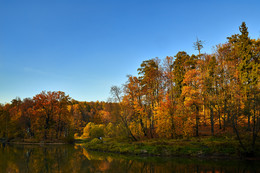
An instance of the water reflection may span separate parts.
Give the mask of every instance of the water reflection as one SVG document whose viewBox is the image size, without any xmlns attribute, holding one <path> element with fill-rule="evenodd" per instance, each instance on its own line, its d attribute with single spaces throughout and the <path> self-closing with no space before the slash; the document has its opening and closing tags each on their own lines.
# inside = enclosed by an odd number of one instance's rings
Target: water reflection
<svg viewBox="0 0 260 173">
<path fill-rule="evenodd" d="M 238 172 L 244 172 L 248 173 L 255 172 L 260 172 L 260 165 L 252 161 L 230 161 L 226 160 L 222 161 L 179 158 L 172 159 L 151 157 L 147 158 L 143 157 L 123 156 L 124 155 L 109 154 L 97 152 L 89 152 L 80 146 L 66 145 L 0 145 L 0 172 L 3 173 L 7 172 L 14 173 L 43 173 L 52 172 L 59 173 L 102 172 L 107 172 L 146 173 L 160 172 L 164 173 L 171 172 L 177 172 L 188 173 L 192 172 L 203 173 L 215 173 Z"/>
</svg>

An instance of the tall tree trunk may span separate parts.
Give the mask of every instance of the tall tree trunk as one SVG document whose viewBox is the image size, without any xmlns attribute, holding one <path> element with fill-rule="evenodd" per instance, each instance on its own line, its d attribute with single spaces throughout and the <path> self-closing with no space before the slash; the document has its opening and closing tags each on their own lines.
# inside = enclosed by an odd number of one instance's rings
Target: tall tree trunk
<svg viewBox="0 0 260 173">
<path fill-rule="evenodd" d="M 173 114 L 171 114 L 171 136 L 172 140 L 176 135 L 176 132 L 174 123 Z"/>
<path fill-rule="evenodd" d="M 151 114 L 150 121 L 150 135 L 152 139 L 153 137 L 153 133 L 154 123 L 154 119 L 153 121 L 154 117 L 153 119 L 153 114 Z"/>
<path fill-rule="evenodd" d="M 210 114 L 211 128 L 211 133 L 214 137 L 214 114 L 212 106 L 210 106 Z"/>
<path fill-rule="evenodd" d="M 132 140 L 137 141 L 137 140 L 133 134 L 132 133 L 129 127 L 128 126 L 127 121 L 121 116 L 120 116 L 122 121 L 124 125 L 127 130 L 127 133 L 131 136 Z"/>
<path fill-rule="evenodd" d="M 245 109 L 247 110 L 245 112 L 247 113 L 248 121 L 248 125 L 247 130 L 250 131 L 251 129 L 251 125 L 250 121 L 251 117 L 250 119 L 251 115 L 250 110 L 250 104 L 251 100 L 250 99 L 249 93 L 247 90 L 246 97 L 247 97 Z"/>
<path fill-rule="evenodd" d="M 249 112 L 250 112 L 250 108 L 246 108 L 249 109 L 248 111 L 245 111 L 249 114 L 247 116 L 248 120 L 248 124 L 247 131 L 250 131 L 251 129 L 250 121 L 250 117 L 251 117 Z"/>
<path fill-rule="evenodd" d="M 147 137 L 146 127 L 145 129 L 143 122 L 141 117 L 139 121 L 140 121 L 141 128 L 143 132 L 145 137 Z"/>
<path fill-rule="evenodd" d="M 254 97 L 253 102 L 254 100 L 253 109 L 253 127 L 252 142 L 252 149 L 253 153 L 255 150 L 255 144 L 257 136 L 258 130 L 259 130 L 257 126 L 258 126 L 258 118 L 256 118 L 256 100 L 257 102 L 256 96 L 255 89 L 253 93 L 254 95 Z"/>
<path fill-rule="evenodd" d="M 220 110 L 218 110 L 218 114 L 219 122 L 219 129 L 222 129 L 221 120 L 221 115 Z"/>
<path fill-rule="evenodd" d="M 240 139 L 240 135 L 236 126 L 235 119 L 235 114 L 234 116 L 233 114 L 232 119 L 233 128 L 235 132 L 240 145 L 244 151 L 245 153 L 246 151 L 246 149 L 242 142 L 241 137 Z"/>
<path fill-rule="evenodd" d="M 227 119 L 226 121 L 227 113 L 227 103 L 225 102 L 227 102 L 225 98 L 224 103 L 224 110 L 223 123 L 224 123 L 223 126 L 223 131 L 225 131 L 227 126 Z"/>
<path fill-rule="evenodd" d="M 45 120 L 44 131 L 44 140 L 48 139 L 47 138 L 47 132 L 49 128 L 49 117 L 50 117 L 48 114 Z"/>
<path fill-rule="evenodd" d="M 205 97 L 203 95 L 203 114 L 204 122 L 204 126 L 208 125 L 206 123 L 206 114 L 205 109 L 206 105 L 205 107 L 206 103 L 205 102 Z"/>
<path fill-rule="evenodd" d="M 197 105 L 196 107 L 196 122 L 195 126 L 196 134 L 197 138 L 199 135 L 199 109 Z"/>
</svg>

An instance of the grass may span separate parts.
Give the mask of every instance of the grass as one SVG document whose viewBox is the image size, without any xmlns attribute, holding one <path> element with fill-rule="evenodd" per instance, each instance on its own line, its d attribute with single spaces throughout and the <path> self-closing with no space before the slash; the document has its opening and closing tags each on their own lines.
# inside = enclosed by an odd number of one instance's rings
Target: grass
<svg viewBox="0 0 260 173">
<path fill-rule="evenodd" d="M 81 140 L 81 141 L 86 149 L 91 150 L 105 152 L 118 153 L 125 154 L 138 155 L 161 156 L 184 156 L 205 157 L 209 157 L 216 158 L 220 157 L 233 158 L 239 158 L 241 149 L 238 143 L 235 139 L 231 139 L 227 140 L 226 138 L 216 137 L 205 137 L 201 138 L 192 138 L 188 140 L 178 139 L 172 139 L 168 140 L 164 139 L 163 140 L 159 139 L 146 140 L 134 142 L 124 140 L 118 140 L 110 138 L 104 138 L 101 140 L 95 138 L 94 140 L 88 139 Z M 258 148 L 256 155 L 258 158 L 260 155 L 259 150 L 260 148 L 260 144 L 258 141 L 256 149 Z"/>
</svg>

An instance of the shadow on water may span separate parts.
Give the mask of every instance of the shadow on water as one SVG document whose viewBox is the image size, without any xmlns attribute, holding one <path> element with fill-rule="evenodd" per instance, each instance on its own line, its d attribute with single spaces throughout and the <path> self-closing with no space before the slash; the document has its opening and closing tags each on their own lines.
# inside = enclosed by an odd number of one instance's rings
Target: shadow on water
<svg viewBox="0 0 260 173">
<path fill-rule="evenodd" d="M 96 152 L 90 152 L 79 146 L 69 145 L 6 145 L 0 144 L 0 172 L 3 173 L 7 172 L 14 173 L 18 172 L 27 173 L 34 173 L 39 172 L 43 173 L 52 172 L 64 173 L 97 172 L 107 172 L 146 173 L 160 172 L 164 173 L 171 172 L 177 172 L 188 173 L 192 172 L 207 173 L 226 173 L 235 172 L 242 173 L 260 172 L 260 166 L 257 161 L 224 160 L 213 160 L 181 158 L 170 158 L 148 157 L 143 157 L 129 156 Z"/>
</svg>

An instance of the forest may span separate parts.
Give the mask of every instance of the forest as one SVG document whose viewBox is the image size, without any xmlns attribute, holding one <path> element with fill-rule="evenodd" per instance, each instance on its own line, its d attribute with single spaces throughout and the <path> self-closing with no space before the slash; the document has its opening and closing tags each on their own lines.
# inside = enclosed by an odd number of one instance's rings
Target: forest
<svg viewBox="0 0 260 173">
<path fill-rule="evenodd" d="M 247 26 L 244 21 L 239 28 L 239 34 L 235 34 L 228 37 L 226 43 L 222 43 L 214 47 L 214 52 L 210 54 L 202 53 L 203 47 L 203 41 L 197 39 L 193 47 L 198 51 L 197 55 L 190 55 L 184 51 L 180 51 L 174 56 L 168 56 L 164 59 L 155 58 L 143 61 L 138 69 L 138 76 L 128 75 L 124 85 L 111 87 L 111 98 L 106 102 L 88 102 L 76 101 L 61 91 L 44 91 L 31 98 L 26 98 L 22 100 L 18 97 L 8 103 L 0 105 L 0 139 L 10 141 L 47 141 L 51 142 L 60 141 L 70 142 L 78 138 L 85 138 L 106 137 L 118 139 L 125 139 L 136 141 L 151 139 L 187 139 L 192 137 L 211 136 L 235 136 L 242 149 L 254 152 L 256 143 L 259 139 L 260 123 L 260 86 L 259 82 L 260 76 L 259 72 L 260 46 L 260 39 L 250 39 Z M 245 140 L 251 144 L 245 144 Z"/>
</svg>

